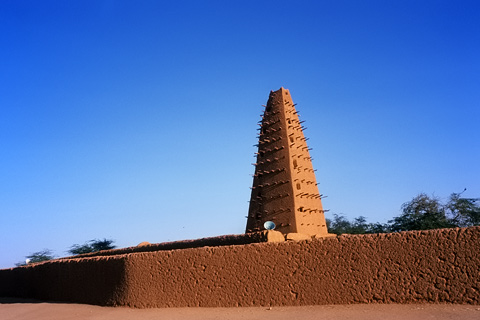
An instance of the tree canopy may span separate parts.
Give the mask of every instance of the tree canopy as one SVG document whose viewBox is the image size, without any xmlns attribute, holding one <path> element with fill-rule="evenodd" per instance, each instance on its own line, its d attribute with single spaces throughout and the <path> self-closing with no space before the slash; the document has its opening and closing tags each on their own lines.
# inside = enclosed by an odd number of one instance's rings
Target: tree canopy
<svg viewBox="0 0 480 320">
<path fill-rule="evenodd" d="M 403 213 L 399 216 L 389 221 L 391 231 L 425 230 L 443 228 L 455 227 L 455 224 L 449 220 L 446 214 L 445 206 L 441 204 L 438 198 L 421 193 L 415 197 L 410 201 L 403 204 L 402 209 Z"/>
<path fill-rule="evenodd" d="M 82 254 L 101 251 L 104 250 L 108 250 L 113 249 L 117 246 L 113 245 L 114 241 L 114 240 L 104 238 L 103 240 L 96 239 L 88 241 L 82 245 L 76 244 L 72 245 L 68 252 L 74 255 Z"/>
<path fill-rule="evenodd" d="M 334 214 L 332 219 L 326 219 L 327 227 L 330 233 L 339 234 L 359 234 L 380 233 L 384 233 L 389 232 L 389 226 L 379 223 L 367 223 L 365 216 L 360 216 L 356 218 L 351 222 L 343 215 Z"/>
<path fill-rule="evenodd" d="M 355 218 L 352 222 L 348 220 L 342 215 L 334 214 L 332 219 L 327 219 L 327 225 L 329 232 L 337 234 L 356 234 L 379 233 L 393 232 L 415 230 L 425 230 L 441 228 L 464 227 L 475 226 L 480 225 L 480 198 L 462 198 L 460 193 L 452 193 L 446 203 L 442 203 L 439 198 L 421 193 L 410 201 L 405 203 L 401 206 L 402 212 L 399 216 L 395 217 L 386 224 L 376 223 L 367 223 L 366 218 L 362 216 Z"/>
<path fill-rule="evenodd" d="M 480 225 L 480 207 L 479 198 L 460 198 L 461 193 L 453 193 L 450 197 L 450 201 L 446 204 L 445 209 L 446 209 L 451 221 L 457 226 L 464 227 Z"/>
<path fill-rule="evenodd" d="M 54 256 L 51 250 L 47 249 L 43 249 L 45 250 L 35 252 L 27 256 L 25 262 L 16 263 L 16 266 L 20 266 L 25 265 L 29 263 L 36 263 L 44 261 L 46 261 L 54 259 Z"/>
</svg>

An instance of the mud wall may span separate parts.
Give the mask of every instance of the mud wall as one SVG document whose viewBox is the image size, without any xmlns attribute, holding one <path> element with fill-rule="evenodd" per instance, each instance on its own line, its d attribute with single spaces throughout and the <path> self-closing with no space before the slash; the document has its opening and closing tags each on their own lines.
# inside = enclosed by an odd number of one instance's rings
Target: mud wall
<svg viewBox="0 0 480 320">
<path fill-rule="evenodd" d="M 55 260 L 17 268 L 0 270 L 0 296 L 9 297 L 31 298 L 41 300 L 83 303 L 101 305 L 115 305 L 116 301 L 125 293 L 125 257 L 118 257 L 95 258 L 68 260 Z"/>
<path fill-rule="evenodd" d="M 15 292 L 15 296 L 106 305 L 120 305 L 143 308 L 148 307 L 165 307 L 262 306 L 368 303 L 414 303 L 418 302 L 480 304 L 480 227 L 461 229 L 453 229 L 369 235 L 348 235 L 332 238 L 296 242 L 264 243 L 133 253 L 107 257 L 84 258 L 73 260 L 60 260 L 31 267 L 0 270 L 0 296 L 12 295 L 12 287 L 21 282 L 20 289 Z M 6 281 L 14 273 L 15 279 Z M 93 296 L 86 299 L 87 293 Z"/>
</svg>

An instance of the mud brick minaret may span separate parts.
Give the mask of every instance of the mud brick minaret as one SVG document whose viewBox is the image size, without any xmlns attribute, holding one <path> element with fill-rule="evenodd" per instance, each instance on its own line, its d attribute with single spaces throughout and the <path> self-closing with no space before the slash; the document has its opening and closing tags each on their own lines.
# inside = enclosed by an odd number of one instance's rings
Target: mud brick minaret
<svg viewBox="0 0 480 320">
<path fill-rule="evenodd" d="M 273 221 L 276 225 L 276 230 L 284 234 L 293 233 L 299 233 L 311 236 L 328 236 L 324 214 L 308 147 L 303 132 L 303 127 L 288 90 L 283 88 L 271 92 L 262 119 L 259 123 L 259 142 L 246 230 L 247 233 L 264 230 L 264 222 Z"/>
</svg>

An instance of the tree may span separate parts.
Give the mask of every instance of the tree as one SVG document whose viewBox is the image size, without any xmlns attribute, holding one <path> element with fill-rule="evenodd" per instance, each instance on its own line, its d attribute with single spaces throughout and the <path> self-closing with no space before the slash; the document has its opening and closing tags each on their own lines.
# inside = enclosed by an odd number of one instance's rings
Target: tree
<svg viewBox="0 0 480 320">
<path fill-rule="evenodd" d="M 337 235 L 346 234 L 359 234 L 382 233 L 389 232 L 389 226 L 379 223 L 367 223 L 365 216 L 360 216 L 356 218 L 351 222 L 342 215 L 334 214 L 333 220 L 330 219 L 326 219 L 327 224 L 327 228 L 330 233 L 339 234 Z"/>
<path fill-rule="evenodd" d="M 402 204 L 402 215 L 389 220 L 387 224 L 375 223 L 367 223 L 366 218 L 362 216 L 355 218 L 352 223 L 342 215 L 334 214 L 333 219 L 326 219 L 328 229 L 330 233 L 341 234 L 359 234 L 382 233 L 415 230 L 425 230 L 441 228 L 464 227 L 475 226 L 480 225 L 480 198 L 461 198 L 461 193 L 452 193 L 446 204 L 441 203 L 438 198 L 421 193 L 408 202 Z"/>
<path fill-rule="evenodd" d="M 351 223 L 342 215 L 334 214 L 333 216 L 333 220 L 327 219 L 326 218 L 327 228 L 331 234 L 332 233 L 339 235 L 346 233 L 350 233 L 351 227 Z"/>
<path fill-rule="evenodd" d="M 466 227 L 480 225 L 480 206 L 478 202 L 480 198 L 461 198 L 461 193 L 452 193 L 447 204 L 445 206 L 448 215 L 452 223 L 459 227 Z"/>
<path fill-rule="evenodd" d="M 445 207 L 440 202 L 438 198 L 421 193 L 415 197 L 409 202 L 404 203 L 402 206 L 403 213 L 399 216 L 389 221 L 391 231 L 426 230 L 431 229 L 455 227 L 455 224 L 447 218 Z"/>
<path fill-rule="evenodd" d="M 112 244 L 116 241 L 109 239 L 105 239 L 105 238 L 102 240 L 96 239 L 88 241 L 84 244 L 82 245 L 76 244 L 72 245 L 70 250 L 68 250 L 68 252 L 74 255 L 82 254 L 101 251 L 104 250 L 108 250 L 116 248 L 116 246 Z"/>
<path fill-rule="evenodd" d="M 26 257 L 26 261 L 24 262 L 17 263 L 14 265 L 18 266 L 22 266 L 25 265 L 29 263 L 36 263 L 44 261 L 46 261 L 54 259 L 54 256 L 51 250 L 47 249 L 37 252 L 35 252 L 27 256 Z"/>
<path fill-rule="evenodd" d="M 384 224 L 377 222 L 375 223 L 369 223 L 366 232 L 367 234 L 380 233 L 387 233 L 391 232 L 390 228 L 391 229 L 389 224 Z"/>
<path fill-rule="evenodd" d="M 365 217 L 364 216 L 360 216 L 356 218 L 355 218 L 352 224 L 351 225 L 349 232 L 351 234 L 363 234 L 368 233 L 369 225 L 367 222 Z"/>
</svg>

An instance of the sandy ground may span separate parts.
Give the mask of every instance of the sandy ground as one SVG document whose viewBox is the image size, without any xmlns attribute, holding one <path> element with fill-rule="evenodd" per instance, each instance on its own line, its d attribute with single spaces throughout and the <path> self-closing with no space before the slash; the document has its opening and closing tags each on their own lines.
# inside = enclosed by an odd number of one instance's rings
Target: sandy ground
<svg viewBox="0 0 480 320">
<path fill-rule="evenodd" d="M 78 304 L 56 303 L 51 303 L 5 298 L 0 298 L 0 320 L 21 320 L 25 319 L 46 320 L 81 320 L 86 319 L 105 320 L 166 319 L 170 320 L 183 319 L 207 319 L 211 320 L 222 319 L 236 320 L 241 319 L 258 319 L 267 320 L 300 319 L 304 320 L 315 319 L 348 319 L 362 320 L 407 319 L 411 320 L 440 319 L 480 319 L 480 306 L 464 305 L 430 304 L 412 304 L 406 305 L 390 304 L 336 305 L 296 307 L 275 307 L 223 308 L 169 308 L 147 309 L 134 309 L 121 307 L 117 308 Z"/>
</svg>

